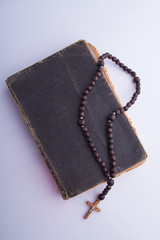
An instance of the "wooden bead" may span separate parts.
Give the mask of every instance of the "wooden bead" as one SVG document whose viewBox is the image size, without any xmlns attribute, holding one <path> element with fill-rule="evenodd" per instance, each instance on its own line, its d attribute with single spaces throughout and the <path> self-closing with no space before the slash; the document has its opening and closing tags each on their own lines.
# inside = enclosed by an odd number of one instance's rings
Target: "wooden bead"
<svg viewBox="0 0 160 240">
<path fill-rule="evenodd" d="M 106 164 L 103 160 L 101 163 L 102 168 L 103 167 L 107 166 L 106 165 Z"/>
<path fill-rule="evenodd" d="M 114 180 L 113 179 L 109 179 L 107 182 L 109 186 L 113 186 L 114 184 Z"/>
<path fill-rule="evenodd" d="M 105 195 L 103 194 L 99 194 L 98 197 L 99 200 L 104 200 L 105 199 Z"/>
</svg>

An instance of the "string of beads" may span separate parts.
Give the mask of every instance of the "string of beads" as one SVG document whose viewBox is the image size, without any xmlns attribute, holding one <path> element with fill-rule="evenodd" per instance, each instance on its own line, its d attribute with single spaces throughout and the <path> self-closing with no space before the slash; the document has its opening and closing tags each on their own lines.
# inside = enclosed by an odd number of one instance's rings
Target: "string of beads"
<svg viewBox="0 0 160 240">
<path fill-rule="evenodd" d="M 116 158 L 114 150 L 114 142 L 112 130 L 115 119 L 120 115 L 129 109 L 135 102 L 136 101 L 141 89 L 140 86 L 140 79 L 136 74 L 136 73 L 122 63 L 121 64 L 120 60 L 108 53 L 104 53 L 106 54 L 101 55 L 98 60 L 96 73 L 91 82 L 84 91 L 81 98 L 81 102 L 79 110 L 79 119 L 78 124 L 80 125 L 81 129 L 82 130 L 90 148 L 93 153 L 93 155 L 101 167 L 105 177 L 107 181 L 107 185 L 102 192 L 98 196 L 98 200 L 104 200 L 107 194 L 114 184 L 114 179 L 113 179 L 116 175 Z M 122 69 L 129 74 L 130 74 L 136 87 L 136 90 L 133 95 L 129 102 L 123 107 L 116 109 L 108 116 L 107 121 L 107 132 L 108 148 L 108 152 L 110 160 L 110 172 L 109 172 L 107 167 L 105 161 L 102 160 L 97 150 L 95 145 L 92 140 L 88 131 L 85 120 L 85 107 L 87 102 L 87 98 L 89 93 L 93 88 L 100 77 L 101 77 L 104 64 L 104 59 L 107 59 L 106 58 L 110 59 Z"/>
</svg>

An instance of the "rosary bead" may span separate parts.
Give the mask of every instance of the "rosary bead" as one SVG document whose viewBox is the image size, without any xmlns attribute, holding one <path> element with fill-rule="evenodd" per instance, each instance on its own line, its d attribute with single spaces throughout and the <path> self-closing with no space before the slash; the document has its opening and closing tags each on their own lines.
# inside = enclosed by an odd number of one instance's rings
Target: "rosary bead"
<svg viewBox="0 0 160 240">
<path fill-rule="evenodd" d="M 84 112 L 79 112 L 79 116 L 83 117 L 84 116 Z"/>
<path fill-rule="evenodd" d="M 125 66 L 123 65 L 125 64 L 121 63 L 118 65 L 122 68 Z"/>
<path fill-rule="evenodd" d="M 126 111 L 128 110 L 128 107 L 126 106 L 123 107 L 125 112 Z"/>
<path fill-rule="evenodd" d="M 111 177 L 113 178 L 117 175 L 115 173 L 111 173 Z"/>
<path fill-rule="evenodd" d="M 133 95 L 133 97 L 137 97 L 138 95 L 136 91 Z"/>
<path fill-rule="evenodd" d="M 99 153 L 98 152 L 94 152 L 94 156 L 97 157 L 99 157 Z"/>
<path fill-rule="evenodd" d="M 124 108 L 122 108 L 120 110 L 122 114 L 124 112 Z"/>
<path fill-rule="evenodd" d="M 107 130 L 110 134 L 112 132 L 112 128 L 108 128 Z"/>
<path fill-rule="evenodd" d="M 104 200 L 105 199 L 105 195 L 103 194 L 99 194 L 98 199 L 100 200 Z"/>
<path fill-rule="evenodd" d="M 81 103 L 83 106 L 86 105 L 86 101 L 81 101 Z"/>
<path fill-rule="evenodd" d="M 115 162 L 116 158 L 113 154 L 113 156 L 111 156 L 111 160 L 114 160 Z"/>
<path fill-rule="evenodd" d="M 105 189 L 110 190 L 111 190 L 111 186 L 107 185 Z"/>
<path fill-rule="evenodd" d="M 133 100 L 130 101 L 132 105 L 135 103 L 135 100 L 131 99 Z"/>
<path fill-rule="evenodd" d="M 103 58 L 108 58 L 109 54 L 108 52 L 103 55 L 105 57 Z"/>
<path fill-rule="evenodd" d="M 98 79 L 98 76 L 94 76 L 93 79 L 94 81 L 98 81 L 99 77 Z"/>
<path fill-rule="evenodd" d="M 124 71 L 127 71 L 128 69 L 127 65 L 126 67 L 125 65 L 123 68 Z"/>
<path fill-rule="evenodd" d="M 96 152 L 96 147 L 93 147 L 92 150 L 94 152 Z"/>
<path fill-rule="evenodd" d="M 92 147 L 94 147 L 94 143 L 90 142 L 89 141 L 89 146 Z"/>
<path fill-rule="evenodd" d="M 132 70 L 130 69 L 127 70 L 128 73 L 132 73 Z"/>
<path fill-rule="evenodd" d="M 118 65 L 120 64 L 120 60 L 118 59 L 114 62 Z"/>
<path fill-rule="evenodd" d="M 107 166 L 106 165 L 106 164 L 103 160 L 101 163 L 102 168 L 103 167 Z"/>
<path fill-rule="evenodd" d="M 109 135 L 108 133 L 108 138 L 112 138 L 113 136 L 114 135 L 110 133 Z"/>
<path fill-rule="evenodd" d="M 85 125 L 85 120 L 80 119 L 79 122 L 79 124 L 82 125 L 80 126 Z"/>
<path fill-rule="evenodd" d="M 99 66 L 104 66 L 104 61 L 103 60 L 99 60 L 97 64 Z"/>
<path fill-rule="evenodd" d="M 112 114 L 109 116 L 109 120 L 114 121 L 116 117 L 114 114 Z"/>
<path fill-rule="evenodd" d="M 121 113 L 119 109 L 118 108 L 115 112 L 117 116 L 118 115 Z"/>
<path fill-rule="evenodd" d="M 83 94 L 84 93 L 86 95 L 90 92 L 88 90 L 84 90 Z"/>
<path fill-rule="evenodd" d="M 108 59 L 111 59 L 112 57 L 112 55 L 110 53 L 108 56 Z"/>
<path fill-rule="evenodd" d="M 99 78 L 102 74 L 101 73 L 101 72 L 98 71 L 96 74 Z"/>
<path fill-rule="evenodd" d="M 87 88 L 88 90 L 92 90 L 92 86 L 90 84 Z"/>
<path fill-rule="evenodd" d="M 104 172 L 107 172 L 108 171 L 107 167 L 104 167 L 102 168 Z"/>
<path fill-rule="evenodd" d="M 114 168 L 116 165 L 116 161 L 111 161 L 111 164 Z"/>
<path fill-rule="evenodd" d="M 90 136 L 89 132 L 84 132 L 85 136 L 89 137 Z"/>
<path fill-rule="evenodd" d="M 102 193 L 102 194 L 107 195 L 107 193 L 110 191 L 105 188 Z"/>
<path fill-rule="evenodd" d="M 107 182 L 109 186 L 113 186 L 114 184 L 114 180 L 112 179 L 108 179 L 108 182 Z"/>
<path fill-rule="evenodd" d="M 109 149 L 113 149 L 114 148 L 113 144 L 110 144 L 109 147 Z"/>
<path fill-rule="evenodd" d="M 140 82 L 140 78 L 138 77 L 134 77 L 133 81 L 136 83 Z"/>
<path fill-rule="evenodd" d="M 101 163 L 102 161 L 103 160 L 99 157 L 96 159 L 98 163 Z"/>
<path fill-rule="evenodd" d="M 134 78 L 136 75 L 136 73 L 132 71 L 131 74 Z"/>
<path fill-rule="evenodd" d="M 113 125 L 113 123 L 112 122 L 108 122 L 108 127 L 112 127 Z"/>
<path fill-rule="evenodd" d="M 113 56 L 112 59 L 112 61 L 116 62 L 117 58 Z"/>
<path fill-rule="evenodd" d="M 116 167 L 112 167 L 111 170 L 114 174 L 116 171 Z"/>
<path fill-rule="evenodd" d="M 131 103 L 129 101 L 127 104 L 127 107 L 131 107 Z"/>
<path fill-rule="evenodd" d="M 108 142 L 112 144 L 113 142 L 114 144 L 114 140 L 113 139 L 109 139 Z"/>
<path fill-rule="evenodd" d="M 114 150 L 109 150 L 109 154 L 111 155 L 114 155 Z"/>
<path fill-rule="evenodd" d="M 85 109 L 84 105 L 83 107 L 82 105 L 80 108 L 80 111 L 84 111 Z"/>
<path fill-rule="evenodd" d="M 85 132 L 87 132 L 88 128 L 87 130 L 87 127 L 83 127 L 82 130 Z"/>
<path fill-rule="evenodd" d="M 87 98 L 87 95 L 83 95 L 82 98 L 84 100 L 88 99 Z"/>
<path fill-rule="evenodd" d="M 104 173 L 106 174 L 104 174 L 107 179 L 110 177 L 110 173 L 106 172 Z"/>
<path fill-rule="evenodd" d="M 90 142 L 92 141 L 91 137 L 87 137 L 86 139 L 89 143 Z"/>
<path fill-rule="evenodd" d="M 136 90 L 136 93 L 139 94 L 142 92 L 140 90 Z"/>
<path fill-rule="evenodd" d="M 92 81 L 91 84 L 93 87 L 95 85 L 95 81 Z"/>
</svg>

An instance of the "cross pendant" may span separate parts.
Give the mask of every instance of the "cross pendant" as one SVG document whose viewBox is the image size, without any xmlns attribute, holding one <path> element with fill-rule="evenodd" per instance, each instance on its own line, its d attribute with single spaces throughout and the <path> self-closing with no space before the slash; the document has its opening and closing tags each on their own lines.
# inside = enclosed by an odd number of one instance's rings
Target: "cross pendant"
<svg viewBox="0 0 160 240">
<path fill-rule="evenodd" d="M 100 210 L 97 206 L 97 205 L 100 201 L 101 200 L 96 200 L 94 204 L 88 201 L 87 200 L 87 204 L 91 207 L 87 213 L 84 218 L 87 219 L 92 212 L 93 210 L 97 210 L 95 211 L 100 212 Z"/>
</svg>

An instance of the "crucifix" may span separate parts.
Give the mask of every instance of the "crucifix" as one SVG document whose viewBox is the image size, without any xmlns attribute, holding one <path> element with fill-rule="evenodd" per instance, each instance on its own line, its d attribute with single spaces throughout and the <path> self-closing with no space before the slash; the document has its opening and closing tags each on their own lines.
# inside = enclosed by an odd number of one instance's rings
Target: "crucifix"
<svg viewBox="0 0 160 240">
<path fill-rule="evenodd" d="M 96 200 L 94 204 L 88 201 L 87 200 L 87 204 L 91 207 L 87 213 L 84 218 L 87 219 L 92 212 L 93 210 L 97 210 L 95 211 L 100 212 L 100 210 L 97 206 L 100 201 L 101 200 Z"/>
</svg>

